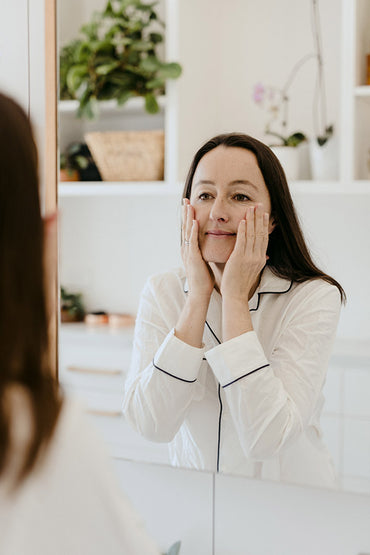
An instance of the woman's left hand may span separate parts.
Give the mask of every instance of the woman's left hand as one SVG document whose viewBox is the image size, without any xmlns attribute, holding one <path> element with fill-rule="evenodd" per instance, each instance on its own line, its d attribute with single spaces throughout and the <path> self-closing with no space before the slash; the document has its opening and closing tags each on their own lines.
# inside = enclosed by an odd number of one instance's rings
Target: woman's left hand
<svg viewBox="0 0 370 555">
<path fill-rule="evenodd" d="M 269 236 L 269 214 L 265 212 L 261 203 L 247 208 L 246 218 L 240 221 L 238 228 L 235 246 L 224 268 L 220 289 L 222 297 L 248 301 L 250 293 L 266 263 L 267 258 L 266 254 Z"/>
</svg>

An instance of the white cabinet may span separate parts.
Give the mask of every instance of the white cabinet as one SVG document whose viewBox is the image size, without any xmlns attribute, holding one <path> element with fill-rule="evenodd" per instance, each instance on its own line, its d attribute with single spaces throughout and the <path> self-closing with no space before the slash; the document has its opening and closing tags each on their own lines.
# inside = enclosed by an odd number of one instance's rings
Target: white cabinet
<svg viewBox="0 0 370 555">
<path fill-rule="evenodd" d="M 125 420 L 122 414 L 122 407 L 124 380 L 130 362 L 133 328 L 111 329 L 107 325 L 99 327 L 90 327 L 82 323 L 61 324 L 59 335 L 59 380 L 64 391 L 78 398 L 85 408 L 91 420 L 100 430 L 113 456 L 118 457 L 122 456 L 129 459 L 160 463 L 169 463 L 167 444 L 149 442 L 132 430 Z"/>
</svg>

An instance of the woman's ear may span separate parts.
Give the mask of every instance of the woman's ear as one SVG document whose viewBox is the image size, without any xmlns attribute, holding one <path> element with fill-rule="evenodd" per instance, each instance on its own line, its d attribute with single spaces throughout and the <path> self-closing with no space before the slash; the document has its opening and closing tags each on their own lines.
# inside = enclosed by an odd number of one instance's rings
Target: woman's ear
<svg viewBox="0 0 370 555">
<path fill-rule="evenodd" d="M 268 233 L 271 234 L 272 232 L 275 228 L 277 224 L 273 216 L 271 214 L 269 221 Z"/>
</svg>

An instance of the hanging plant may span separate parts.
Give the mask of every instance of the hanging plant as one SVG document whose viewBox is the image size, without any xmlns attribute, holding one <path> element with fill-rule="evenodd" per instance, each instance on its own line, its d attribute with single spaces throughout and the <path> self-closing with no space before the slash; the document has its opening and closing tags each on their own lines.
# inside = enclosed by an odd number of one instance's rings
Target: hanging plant
<svg viewBox="0 0 370 555">
<path fill-rule="evenodd" d="M 94 13 L 91 20 L 80 28 L 81 36 L 65 45 L 60 52 L 60 100 L 75 99 L 79 101 L 78 116 L 93 119 L 98 115 L 98 107 L 99 101 L 114 99 L 122 106 L 128 99 L 137 96 L 144 96 L 146 112 L 153 114 L 159 111 L 157 97 L 164 94 L 166 79 L 175 79 L 180 76 L 182 69 L 178 62 L 166 63 L 157 55 L 158 45 L 164 40 L 161 30 L 165 27 L 154 8 L 158 2 L 146 3 L 136 0 L 110 0 L 103 11 Z"/>
</svg>

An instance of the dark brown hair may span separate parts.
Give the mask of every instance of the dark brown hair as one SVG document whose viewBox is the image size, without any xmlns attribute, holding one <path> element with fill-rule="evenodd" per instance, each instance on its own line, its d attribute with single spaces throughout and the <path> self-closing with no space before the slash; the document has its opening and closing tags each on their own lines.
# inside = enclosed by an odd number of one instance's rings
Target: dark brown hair
<svg viewBox="0 0 370 555">
<path fill-rule="evenodd" d="M 5 400 L 11 386 L 21 386 L 29 398 L 32 409 L 32 421 L 33 434 L 17 479 L 18 484 L 28 475 L 52 434 L 60 411 L 61 400 L 49 367 L 48 329 L 46 301 L 44 288 L 43 243 L 43 222 L 40 211 L 37 152 L 30 123 L 22 108 L 10 98 L 0 94 L 0 304 L 0 476 L 5 470 L 12 447 L 10 410 Z"/>
<path fill-rule="evenodd" d="M 193 177 L 199 162 L 204 155 L 218 146 L 243 148 L 254 153 L 269 193 L 271 204 L 271 214 L 274 219 L 276 226 L 270 235 L 267 253 L 269 257 L 267 264 L 277 276 L 290 279 L 296 282 L 303 282 L 311 279 L 320 278 L 336 286 L 339 290 L 342 302 L 346 300 L 345 292 L 341 286 L 336 280 L 319 269 L 313 261 L 307 247 L 293 203 L 284 171 L 278 159 L 269 147 L 256 139 L 247 135 L 239 133 L 228 133 L 219 135 L 209 140 L 198 150 L 193 159 L 187 176 L 182 197 L 190 199 Z"/>
</svg>

